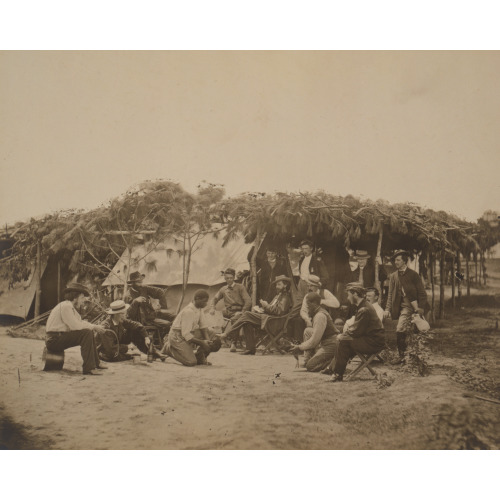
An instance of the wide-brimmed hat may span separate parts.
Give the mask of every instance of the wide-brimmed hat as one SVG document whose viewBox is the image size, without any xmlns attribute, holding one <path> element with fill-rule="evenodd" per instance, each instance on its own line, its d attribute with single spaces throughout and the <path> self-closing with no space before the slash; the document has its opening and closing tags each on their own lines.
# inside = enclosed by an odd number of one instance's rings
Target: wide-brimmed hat
<svg viewBox="0 0 500 500">
<path fill-rule="evenodd" d="M 284 275 L 279 275 L 271 284 L 271 285 L 275 284 L 280 281 L 285 282 L 291 283 L 291 279 L 288 277 Z"/>
<path fill-rule="evenodd" d="M 234 276 L 236 275 L 236 273 L 234 269 L 232 268 L 227 268 L 227 269 L 220 272 L 223 274 L 230 274 Z"/>
<path fill-rule="evenodd" d="M 401 250 L 396 250 L 393 254 L 391 258 L 391 260 L 394 260 L 397 256 L 401 255 L 405 255 L 408 257 L 410 257 L 410 253 L 408 251 L 399 249 Z"/>
<path fill-rule="evenodd" d="M 361 296 L 365 294 L 366 292 L 365 288 L 363 287 L 361 283 L 357 282 L 352 282 L 346 285 L 346 292 L 350 292 L 348 291 L 354 292 Z"/>
<path fill-rule="evenodd" d="M 363 259 L 367 259 L 372 258 L 366 250 L 358 250 L 354 252 L 353 258 L 356 260 Z"/>
<path fill-rule="evenodd" d="M 127 282 L 128 284 L 132 284 L 143 280 L 145 278 L 145 274 L 143 274 L 137 271 L 131 273 Z"/>
<path fill-rule="evenodd" d="M 76 282 L 72 283 L 69 283 L 66 287 L 64 291 L 64 293 L 68 291 L 75 291 L 83 293 L 86 296 L 90 296 L 90 292 L 89 292 L 88 288 L 81 284 Z"/>
<path fill-rule="evenodd" d="M 126 312 L 130 305 L 125 303 L 123 300 L 119 300 L 115 301 L 110 304 L 110 308 L 106 310 L 107 315 L 112 315 Z"/>
<path fill-rule="evenodd" d="M 309 275 L 309 279 L 304 281 L 307 283 L 314 286 L 321 287 L 322 285 L 322 284 L 319 277 L 315 275 Z"/>
</svg>

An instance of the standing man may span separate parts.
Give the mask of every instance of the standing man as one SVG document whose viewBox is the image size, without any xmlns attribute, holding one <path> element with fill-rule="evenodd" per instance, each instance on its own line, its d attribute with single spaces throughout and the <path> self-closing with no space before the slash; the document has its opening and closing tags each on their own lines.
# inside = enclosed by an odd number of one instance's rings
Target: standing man
<svg viewBox="0 0 500 500">
<path fill-rule="evenodd" d="M 158 287 L 142 285 L 145 275 L 137 271 L 130 274 L 128 282 L 129 287 L 128 292 L 125 298 L 125 302 L 131 306 L 128 312 L 128 317 L 132 320 L 145 325 L 152 325 L 168 327 L 175 316 L 167 312 L 167 303 L 164 291 Z M 160 311 L 156 311 L 151 302 L 151 298 L 158 299 L 161 308 Z"/>
<path fill-rule="evenodd" d="M 118 300 L 111 303 L 109 308 L 106 312 L 108 317 L 101 325 L 106 331 L 100 335 L 101 343 L 98 349 L 99 356 L 102 360 L 111 362 L 124 361 L 132 358 L 128 353 L 128 344 L 133 343 L 143 354 L 148 354 L 148 349 L 151 341 L 148 336 L 145 327 L 141 324 L 126 318 L 127 311 L 130 306 L 122 300 Z M 153 354 L 155 358 L 164 360 L 165 356 L 161 355 L 153 346 Z"/>
<path fill-rule="evenodd" d="M 366 300 L 372 305 L 376 312 L 379 318 L 383 323 L 384 315 L 384 311 L 379 303 L 380 293 L 378 289 L 373 287 L 374 288 L 366 288 Z"/>
<path fill-rule="evenodd" d="M 100 365 L 95 343 L 94 332 L 101 334 L 106 330 L 102 327 L 83 320 L 77 310 L 77 308 L 81 308 L 90 295 L 88 289 L 84 286 L 78 283 L 70 283 L 64 291 L 64 301 L 55 306 L 48 318 L 46 325 L 46 347 L 49 351 L 56 352 L 61 352 L 68 348 L 80 345 L 83 362 L 83 374 L 88 375 L 99 375 L 92 370 L 99 369 L 106 369 Z"/>
<path fill-rule="evenodd" d="M 357 267 L 351 272 L 351 282 L 358 282 L 364 287 L 374 287 L 375 283 L 375 265 L 371 262 L 371 258 L 366 250 L 358 250 L 354 253 L 353 257 L 357 263 Z M 379 265 L 379 280 L 382 285 L 387 278 L 387 275 L 383 266 L 384 265 Z"/>
<path fill-rule="evenodd" d="M 317 372 L 325 368 L 331 361 L 335 354 L 336 348 L 336 337 L 339 332 L 335 327 L 329 314 L 321 305 L 321 298 L 317 293 L 313 292 L 307 294 L 304 300 L 306 301 L 311 321 L 311 325 L 304 330 L 304 342 L 292 349 L 292 354 L 297 355 L 304 351 L 304 366 L 308 371 Z"/>
<path fill-rule="evenodd" d="M 392 257 L 396 271 L 390 275 L 389 282 L 389 289 L 388 298 L 384 315 L 385 318 L 399 319 L 396 330 L 397 336 L 397 345 L 400 359 L 399 362 L 404 362 L 404 357 L 407 345 L 406 338 L 408 333 L 412 333 L 413 325 L 411 322 L 413 314 L 417 313 L 423 316 L 429 307 L 427 300 L 427 296 L 421 279 L 417 272 L 407 267 L 410 254 L 404 250 L 397 250 Z"/>
<path fill-rule="evenodd" d="M 266 301 L 271 301 L 274 297 L 275 293 L 275 289 L 272 284 L 278 276 L 287 274 L 287 269 L 283 260 L 277 257 L 277 250 L 275 247 L 269 246 L 266 251 L 266 260 L 258 259 L 257 262 L 258 290 L 258 297 Z"/>
<path fill-rule="evenodd" d="M 193 301 L 181 311 L 175 319 L 173 323 L 165 345 L 163 349 L 163 353 L 173 358 L 184 365 L 191 367 L 197 365 L 211 365 L 207 360 L 208 355 L 212 352 L 217 352 L 221 346 L 221 341 L 216 337 L 214 332 L 208 328 L 205 319 L 203 310 L 207 305 L 209 298 L 208 293 L 204 290 L 196 290 Z"/>
<path fill-rule="evenodd" d="M 303 240 L 300 245 L 301 250 L 303 255 L 299 258 L 299 273 L 300 277 L 298 285 L 298 292 L 296 300 L 296 304 L 301 304 L 305 296 L 308 292 L 308 281 L 310 275 L 314 275 L 319 276 L 321 282 L 326 286 L 329 278 L 324 262 L 313 251 L 314 246 L 312 242 L 308 240 Z"/>
<path fill-rule="evenodd" d="M 365 298 L 365 289 L 357 283 L 349 283 L 346 288 L 349 302 L 356 306 L 356 312 L 353 323 L 347 328 L 347 332 L 338 337 L 338 343 L 331 382 L 341 382 L 348 362 L 357 352 L 364 354 L 371 354 L 379 352 L 384 348 L 385 343 L 383 334 L 384 330 L 382 323 L 373 307 Z"/>
<path fill-rule="evenodd" d="M 215 307 L 220 300 L 224 300 L 225 309 L 222 311 L 223 317 L 230 319 L 232 323 L 240 317 L 242 313 L 251 309 L 251 299 L 245 287 L 241 284 L 235 282 L 235 269 L 229 268 L 224 271 L 224 278 L 227 284 L 220 289 L 213 298 L 209 312 L 211 315 L 215 315 Z M 236 352 L 236 345 L 232 341 L 230 351 L 232 352 Z"/>
<path fill-rule="evenodd" d="M 246 344 L 246 350 L 241 354 L 246 355 L 254 355 L 256 351 L 254 327 L 261 328 L 269 316 L 284 316 L 290 311 L 292 304 L 289 289 L 291 279 L 284 275 L 277 277 L 275 283 L 277 293 L 273 300 L 269 303 L 261 299 L 260 303 L 261 307 L 255 306 L 253 311 L 244 312 L 236 322 L 232 326 L 230 330 L 221 335 L 222 340 L 223 339 L 243 328 Z"/>
</svg>

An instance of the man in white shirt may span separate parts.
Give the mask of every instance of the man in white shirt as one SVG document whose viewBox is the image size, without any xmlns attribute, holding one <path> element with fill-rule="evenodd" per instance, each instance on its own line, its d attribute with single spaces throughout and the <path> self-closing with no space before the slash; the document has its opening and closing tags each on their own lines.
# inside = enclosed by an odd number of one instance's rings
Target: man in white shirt
<svg viewBox="0 0 500 500">
<path fill-rule="evenodd" d="M 366 299 L 373 307 L 382 323 L 384 318 L 384 311 L 379 303 L 380 293 L 377 288 L 371 287 L 366 289 Z"/>
<path fill-rule="evenodd" d="M 91 370 L 98 369 L 106 369 L 100 365 L 99 358 L 97 354 L 95 340 L 93 332 L 104 333 L 105 329 L 101 326 L 93 324 L 83 320 L 76 309 L 82 306 L 86 299 L 90 294 L 86 287 L 78 283 L 72 283 L 65 288 L 64 295 L 65 300 L 54 307 L 49 316 L 46 325 L 46 346 L 47 350 L 55 353 L 63 351 L 68 348 L 80 345 L 83 362 L 83 374 L 88 375 L 98 375 Z"/>
<path fill-rule="evenodd" d="M 325 265 L 320 256 L 312 252 L 314 247 L 312 242 L 308 240 L 301 241 L 300 247 L 302 252 L 302 256 L 299 260 L 299 273 L 300 277 L 297 288 L 298 291 L 294 306 L 302 303 L 303 299 L 308 292 L 308 286 L 307 282 L 310 275 L 314 275 L 319 276 L 322 282 L 326 287 L 329 277 Z"/>
<path fill-rule="evenodd" d="M 196 290 L 193 301 L 180 312 L 175 319 L 172 325 L 165 345 L 163 349 L 162 353 L 170 356 L 181 363 L 186 366 L 207 365 L 211 364 L 206 359 L 211 352 L 217 352 L 221 346 L 221 342 L 215 335 L 214 331 L 208 327 L 203 311 L 206 307 L 209 299 L 208 293 L 204 290 Z"/>
<path fill-rule="evenodd" d="M 319 277 L 314 275 L 310 275 L 306 282 L 308 286 L 308 293 L 316 293 L 321 297 L 320 305 L 328 311 L 329 308 L 335 309 L 340 307 L 340 303 L 337 299 L 329 290 L 322 288 L 322 284 Z M 304 296 L 300 313 L 301 318 L 304 320 L 306 327 L 312 327 L 312 319 L 309 314 L 309 310 L 306 298 Z"/>
</svg>

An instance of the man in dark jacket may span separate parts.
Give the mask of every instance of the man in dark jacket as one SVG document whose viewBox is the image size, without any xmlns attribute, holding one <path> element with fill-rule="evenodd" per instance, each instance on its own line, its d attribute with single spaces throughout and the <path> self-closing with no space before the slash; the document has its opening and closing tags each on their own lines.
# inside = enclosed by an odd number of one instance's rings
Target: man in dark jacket
<svg viewBox="0 0 500 500">
<path fill-rule="evenodd" d="M 232 325 L 231 329 L 220 336 L 223 340 L 243 328 L 246 344 L 246 350 L 241 354 L 246 355 L 254 355 L 256 351 L 254 327 L 262 328 L 270 316 L 277 317 L 284 316 L 290 311 L 292 304 L 289 289 L 291 280 L 288 277 L 284 276 L 278 276 L 274 284 L 276 288 L 277 293 L 273 300 L 269 303 L 263 300 L 260 301 L 261 306 L 255 306 L 252 311 L 244 312 L 236 322 Z"/>
<path fill-rule="evenodd" d="M 346 332 L 338 337 L 338 344 L 337 349 L 331 382 L 339 382 L 343 380 L 343 376 L 348 362 L 357 352 L 364 354 L 371 354 L 379 352 L 384 348 L 385 341 L 383 335 L 384 329 L 382 323 L 373 307 L 365 298 L 366 293 L 364 288 L 358 283 L 349 283 L 346 288 L 349 302 L 356 306 L 356 312 L 354 322 L 348 327 Z"/>
<path fill-rule="evenodd" d="M 325 264 L 319 256 L 313 252 L 314 244 L 308 240 L 303 240 L 300 245 L 302 255 L 299 260 L 299 275 L 298 292 L 294 302 L 297 304 L 301 304 L 305 296 L 308 292 L 308 283 L 310 275 L 314 275 L 319 277 L 321 282 L 326 289 L 327 287 L 329 276 Z"/>
<path fill-rule="evenodd" d="M 167 312 L 167 303 L 164 291 L 160 288 L 151 286 L 142 285 L 145 275 L 136 271 L 131 274 L 128 281 L 129 289 L 124 301 L 131 306 L 128 311 L 128 318 L 144 325 L 154 325 L 162 327 L 169 327 L 175 316 Z M 151 299 L 158 299 L 161 309 L 157 312 L 151 303 Z"/>
<path fill-rule="evenodd" d="M 111 362 L 128 360 L 132 357 L 127 354 L 128 350 L 128 344 L 133 343 L 142 353 L 147 354 L 149 345 L 151 341 L 148 337 L 145 327 L 141 324 L 126 318 L 126 313 L 130 306 L 126 304 L 123 300 L 118 300 L 110 303 L 110 308 L 106 311 L 108 318 L 100 325 L 106 329 L 104 333 L 100 334 L 100 343 L 98 350 L 100 359 Z M 154 357 L 164 360 L 165 356 L 161 355 L 153 346 L 153 351 Z"/>
<path fill-rule="evenodd" d="M 286 265 L 283 259 L 278 258 L 277 253 L 277 249 L 273 247 L 268 247 L 266 251 L 266 259 L 257 258 L 258 297 L 266 301 L 271 301 L 274 297 L 275 291 L 273 284 L 277 276 L 288 274 L 287 271 Z"/>
<path fill-rule="evenodd" d="M 366 250 L 357 250 L 353 256 L 357 263 L 357 267 L 352 272 L 351 270 L 350 282 L 357 282 L 366 288 L 375 286 L 375 266 L 371 261 L 371 257 Z M 387 275 L 383 266 L 384 265 L 379 265 L 379 280 L 382 285 L 387 278 Z"/>
<path fill-rule="evenodd" d="M 413 325 L 411 321 L 414 313 L 422 315 L 429 309 L 425 289 L 421 279 L 417 272 L 407 267 L 409 256 L 409 252 L 402 250 L 397 250 L 392 257 L 395 266 L 397 270 L 389 276 L 389 289 L 388 298 L 384 315 L 385 318 L 399 319 L 396 330 L 397 336 L 397 345 L 401 362 L 403 362 L 407 345 L 406 340 L 407 334 L 412 331 Z"/>
</svg>

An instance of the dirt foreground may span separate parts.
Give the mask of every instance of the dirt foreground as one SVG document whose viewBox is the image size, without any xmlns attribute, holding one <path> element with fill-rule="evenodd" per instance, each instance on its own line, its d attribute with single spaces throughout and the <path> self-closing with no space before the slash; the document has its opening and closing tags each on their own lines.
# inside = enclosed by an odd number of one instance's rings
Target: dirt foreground
<svg viewBox="0 0 500 500">
<path fill-rule="evenodd" d="M 41 369 L 42 340 L 8 337 L 3 327 L 0 331 L 0 414 L 2 421 L 0 446 L 4 449 L 329 449 L 421 449 L 498 448 L 500 444 L 500 405 L 463 395 L 470 389 L 449 377 L 450 371 L 470 361 L 439 351 L 439 340 L 431 375 L 418 378 L 387 365 L 373 366 L 385 383 L 375 381 L 366 370 L 361 378 L 341 384 L 327 383 L 328 377 L 295 368 L 295 359 L 289 355 L 241 356 L 224 349 L 210 357 L 213 366 L 186 368 L 171 360 L 148 364 L 144 355 L 140 362 L 107 363 L 102 376 L 82 376 L 79 348 L 67 349 L 64 371 L 44 373 Z M 472 355 L 492 361 L 485 370 L 498 370 L 498 334 L 492 333 L 486 351 L 488 359 L 479 348 Z M 479 328 L 478 323 L 487 321 L 480 317 L 472 327 Z"/>
</svg>

